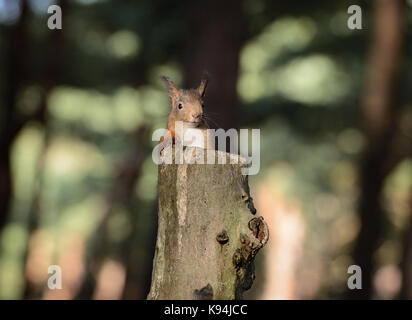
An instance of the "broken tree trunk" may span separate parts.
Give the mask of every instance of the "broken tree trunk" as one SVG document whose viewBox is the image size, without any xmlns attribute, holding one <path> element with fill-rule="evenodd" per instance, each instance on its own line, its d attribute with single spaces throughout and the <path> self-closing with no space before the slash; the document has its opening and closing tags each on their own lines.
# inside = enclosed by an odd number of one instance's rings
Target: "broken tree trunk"
<svg viewBox="0 0 412 320">
<path fill-rule="evenodd" d="M 151 286 L 148 299 L 240 299 L 243 292 L 251 287 L 254 279 L 254 258 L 259 249 L 264 246 L 268 239 L 268 228 L 262 217 L 254 217 L 255 211 L 250 195 L 247 176 L 241 174 L 241 168 L 246 164 L 218 164 L 212 164 L 160 164 L 158 170 L 158 188 L 159 198 L 158 221 L 158 231 Z M 226 152 L 216 151 L 217 156 L 229 156 Z"/>
</svg>

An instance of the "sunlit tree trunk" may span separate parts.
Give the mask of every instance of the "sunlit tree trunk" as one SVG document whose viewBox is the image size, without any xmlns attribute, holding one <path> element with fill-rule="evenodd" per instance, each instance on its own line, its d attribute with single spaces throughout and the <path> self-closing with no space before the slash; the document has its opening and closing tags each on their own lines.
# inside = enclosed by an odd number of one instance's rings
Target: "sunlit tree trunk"
<svg viewBox="0 0 412 320">
<path fill-rule="evenodd" d="M 267 184 L 262 184 L 259 189 L 258 198 L 258 205 L 261 210 L 262 215 L 268 223 L 271 239 L 266 248 L 264 254 L 264 261 L 265 279 L 263 289 L 258 295 L 258 299 L 271 300 L 291 300 L 299 298 L 296 293 L 296 288 L 298 283 L 296 277 L 296 271 L 299 267 L 299 263 L 303 249 L 305 233 L 305 225 L 301 209 L 297 206 L 289 202 L 286 196 L 280 192 L 276 192 Z M 312 278 L 305 281 L 312 282 Z"/>
</svg>

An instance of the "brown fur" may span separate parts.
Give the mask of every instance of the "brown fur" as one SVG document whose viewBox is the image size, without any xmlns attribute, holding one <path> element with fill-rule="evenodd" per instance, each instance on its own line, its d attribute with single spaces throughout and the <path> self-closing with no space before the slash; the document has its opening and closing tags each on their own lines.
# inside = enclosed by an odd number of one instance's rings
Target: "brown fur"
<svg viewBox="0 0 412 320">
<path fill-rule="evenodd" d="M 204 74 L 198 88 L 194 89 L 178 89 L 171 79 L 164 76 L 161 78 L 166 84 L 171 103 L 171 107 L 168 119 L 167 128 L 169 131 L 171 137 L 165 135 L 162 139 L 161 142 L 172 137 L 174 143 L 176 138 L 175 129 L 175 121 L 183 121 L 185 125 L 194 128 L 206 128 L 202 118 L 203 116 L 203 99 L 208 81 L 207 74 Z M 179 109 L 179 105 L 181 105 L 182 109 Z"/>
</svg>

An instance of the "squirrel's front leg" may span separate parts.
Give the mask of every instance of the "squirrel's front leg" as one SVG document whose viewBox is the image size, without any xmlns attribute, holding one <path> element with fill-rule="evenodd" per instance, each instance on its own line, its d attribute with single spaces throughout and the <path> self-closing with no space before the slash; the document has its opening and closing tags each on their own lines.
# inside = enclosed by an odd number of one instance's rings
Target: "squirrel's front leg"
<svg viewBox="0 0 412 320">
<path fill-rule="evenodd" d="M 169 131 L 165 134 L 165 135 L 161 137 L 159 145 L 159 151 L 162 152 L 165 147 L 169 145 L 173 145 L 174 140 L 173 137 Z"/>
</svg>

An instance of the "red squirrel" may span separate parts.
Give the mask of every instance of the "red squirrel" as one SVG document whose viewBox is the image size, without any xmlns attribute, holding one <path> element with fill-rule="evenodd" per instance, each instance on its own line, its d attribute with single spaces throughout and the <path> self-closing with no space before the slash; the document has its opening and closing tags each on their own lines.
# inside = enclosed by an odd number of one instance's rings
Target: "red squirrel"
<svg viewBox="0 0 412 320">
<path fill-rule="evenodd" d="M 205 122 L 203 110 L 204 108 L 203 100 L 208 81 L 208 75 L 204 72 L 199 86 L 195 89 L 178 89 L 174 83 L 166 75 L 160 78 L 165 82 L 171 102 L 171 108 L 168 119 L 166 134 L 160 139 L 160 152 L 168 144 L 174 144 L 178 140 L 182 141 L 188 138 L 184 134 L 191 128 L 201 130 L 203 140 L 200 147 L 204 149 L 215 149 L 214 142 L 214 136 L 209 133 L 208 128 Z M 245 177 L 239 185 L 242 200 L 246 203 L 252 214 L 257 213 L 250 195 L 249 187 L 247 181 L 247 176 L 243 176 Z M 179 121 L 184 125 L 180 133 L 176 129 L 175 125 Z M 200 146 L 197 143 L 193 146 Z M 185 145 L 186 140 L 182 143 Z"/>
<path fill-rule="evenodd" d="M 205 143 L 208 147 L 209 136 L 206 130 L 207 128 L 204 118 L 203 107 L 204 109 L 204 104 L 203 100 L 208 82 L 208 74 L 204 72 L 199 86 L 195 89 L 178 89 L 171 79 L 163 75 L 161 78 L 165 83 L 168 91 L 169 98 L 170 96 L 171 107 L 168 119 L 167 126 L 168 131 L 161 139 L 162 148 L 171 141 L 174 144 L 178 140 L 183 141 L 183 137 L 185 133 L 188 128 L 194 128 L 202 130 L 204 138 L 202 144 L 206 150 Z M 175 126 L 177 121 L 181 121 L 184 130 L 179 134 L 184 134 L 180 137 Z"/>
</svg>

